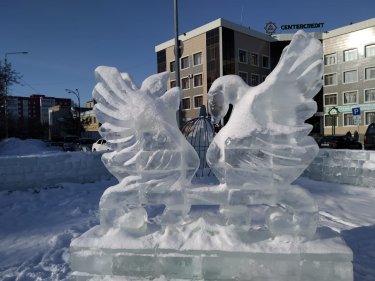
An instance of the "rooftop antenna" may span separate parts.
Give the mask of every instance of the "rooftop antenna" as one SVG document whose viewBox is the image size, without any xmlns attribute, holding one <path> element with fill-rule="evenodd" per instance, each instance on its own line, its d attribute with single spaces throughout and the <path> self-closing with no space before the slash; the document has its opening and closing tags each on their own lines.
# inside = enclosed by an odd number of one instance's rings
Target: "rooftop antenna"
<svg viewBox="0 0 375 281">
<path fill-rule="evenodd" d="M 244 8 L 242 4 L 241 12 L 241 16 L 240 21 L 241 25 L 243 25 L 243 12 Z"/>
</svg>

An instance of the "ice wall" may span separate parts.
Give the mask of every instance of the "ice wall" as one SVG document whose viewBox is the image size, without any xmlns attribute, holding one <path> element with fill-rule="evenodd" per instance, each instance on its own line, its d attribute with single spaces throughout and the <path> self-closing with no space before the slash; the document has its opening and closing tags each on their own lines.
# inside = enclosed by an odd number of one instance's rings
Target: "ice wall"
<svg viewBox="0 0 375 281">
<path fill-rule="evenodd" d="M 111 178 L 112 176 L 106 169 L 101 161 L 102 153 L 68 152 L 60 152 L 41 155 L 13 156 L 4 156 L 0 157 L 0 190 L 24 190 L 30 188 L 38 188 L 51 186 L 63 182 L 85 183 L 98 181 Z"/>
<path fill-rule="evenodd" d="M 304 171 L 303 176 L 316 180 L 340 183 L 375 188 L 375 151 L 344 150 L 324 149 L 320 149 L 319 153 L 307 169 Z"/>
</svg>

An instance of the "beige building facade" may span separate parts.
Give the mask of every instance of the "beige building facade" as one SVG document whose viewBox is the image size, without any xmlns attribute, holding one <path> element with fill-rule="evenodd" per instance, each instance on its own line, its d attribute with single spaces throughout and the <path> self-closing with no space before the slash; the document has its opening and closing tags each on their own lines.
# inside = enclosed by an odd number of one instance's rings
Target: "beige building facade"
<svg viewBox="0 0 375 281">
<path fill-rule="evenodd" d="M 199 116 L 201 104 L 207 106 L 207 93 L 211 85 L 218 77 L 229 74 L 236 74 L 240 76 L 250 85 L 255 86 L 261 83 L 270 72 L 271 65 L 270 48 L 270 42 L 277 41 L 270 36 L 230 22 L 223 19 L 219 19 L 184 34 L 179 37 L 181 43 L 180 74 L 180 86 L 184 92 L 181 107 L 182 123 L 186 122 Z M 155 47 L 157 53 L 158 63 L 158 72 L 166 71 L 170 71 L 170 82 L 169 87 L 173 87 L 176 85 L 174 45 L 174 40 L 170 40 Z"/>
<path fill-rule="evenodd" d="M 324 116 L 324 135 L 330 135 L 334 129 L 336 134 L 344 134 L 349 131 L 353 134 L 357 130 L 362 140 L 368 125 L 375 122 L 375 19 L 371 19 L 366 21 L 354 24 L 330 31 L 323 34 L 324 62 L 324 81 L 323 94 Z M 359 117 L 353 117 L 353 108 L 358 114 L 358 108 L 360 113 Z M 355 122 L 354 118 L 359 118 L 359 124 Z"/>
<path fill-rule="evenodd" d="M 205 25 L 179 36 L 181 46 L 180 73 L 181 80 L 180 84 L 184 94 L 181 105 L 182 121 L 184 122 L 199 116 L 199 108 L 202 104 L 207 106 L 207 93 L 214 80 L 223 75 L 234 74 L 238 75 L 251 86 L 255 86 L 261 83 L 277 64 L 283 48 L 288 45 L 293 35 L 284 33 L 271 36 L 222 19 L 218 19 Z M 324 135 L 332 135 L 333 121 L 335 134 L 344 134 L 349 131 L 353 134 L 357 129 L 362 140 L 367 127 L 371 123 L 375 122 L 375 18 L 326 32 L 311 32 L 310 34 L 322 42 L 324 53 L 324 85 L 321 91 L 314 98 L 318 106 L 318 112 L 311 118 L 307 122 L 313 125 L 312 134 L 318 137 Z M 174 41 L 173 39 L 156 46 L 158 72 L 170 71 L 170 87 L 175 86 L 174 57 Z M 360 109 L 360 125 L 356 125 L 352 112 L 352 108 Z M 333 117 L 332 108 L 337 108 L 338 114 Z"/>
</svg>

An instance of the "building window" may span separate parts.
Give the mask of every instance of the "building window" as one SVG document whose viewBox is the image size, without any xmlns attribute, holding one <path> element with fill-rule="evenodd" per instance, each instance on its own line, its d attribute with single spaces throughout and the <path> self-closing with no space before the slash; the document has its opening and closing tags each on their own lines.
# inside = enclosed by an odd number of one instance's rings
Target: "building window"
<svg viewBox="0 0 375 281">
<path fill-rule="evenodd" d="M 343 101 L 344 104 L 356 104 L 357 102 L 357 98 L 358 94 L 357 91 L 351 91 L 349 92 L 344 92 L 343 95 L 344 98 Z"/>
<path fill-rule="evenodd" d="M 194 66 L 199 65 L 203 64 L 202 63 L 202 53 L 200 52 L 193 55 L 193 64 Z"/>
<path fill-rule="evenodd" d="M 175 61 L 171 61 L 173 62 L 170 62 L 170 72 L 175 72 Z"/>
<path fill-rule="evenodd" d="M 375 123 L 375 111 L 371 112 L 365 112 L 365 125 L 368 125 L 372 123 Z"/>
<path fill-rule="evenodd" d="M 326 127 L 333 126 L 333 122 L 334 118 L 333 120 L 334 117 L 330 115 L 324 115 L 324 126 Z M 335 124 L 337 127 L 337 115 L 335 118 Z"/>
<path fill-rule="evenodd" d="M 337 85 L 337 74 L 335 73 L 331 74 L 328 74 L 324 75 L 324 86 Z"/>
<path fill-rule="evenodd" d="M 238 75 L 242 78 L 245 83 L 248 83 L 248 73 L 247 72 L 239 71 Z"/>
<path fill-rule="evenodd" d="M 263 75 L 262 78 L 262 82 L 264 82 L 266 80 L 267 76 L 268 75 Z"/>
<path fill-rule="evenodd" d="M 181 69 L 185 69 L 189 67 L 189 57 L 187 56 L 188 57 L 181 58 Z"/>
<path fill-rule="evenodd" d="M 202 86 L 202 74 L 197 74 L 199 75 L 194 75 L 194 81 L 193 79 L 194 83 L 194 87 L 197 87 Z"/>
<path fill-rule="evenodd" d="M 336 64 L 336 53 L 332 53 L 334 54 L 330 54 L 324 55 L 324 65 L 329 65 Z"/>
<path fill-rule="evenodd" d="M 251 53 L 250 58 L 250 64 L 255 66 L 259 66 L 259 58 L 258 54 L 254 53 Z"/>
<path fill-rule="evenodd" d="M 170 88 L 176 87 L 176 81 L 174 80 L 172 81 L 170 81 Z"/>
<path fill-rule="evenodd" d="M 357 49 L 349 49 L 351 50 L 347 50 L 343 52 L 343 56 L 344 62 L 350 61 L 357 60 L 358 56 L 357 51 Z"/>
<path fill-rule="evenodd" d="M 262 56 L 262 67 L 265 68 L 269 68 L 270 63 L 269 63 L 270 61 L 268 56 Z"/>
<path fill-rule="evenodd" d="M 325 95 L 324 96 L 324 105 L 337 105 L 337 94 L 327 94 Z"/>
<path fill-rule="evenodd" d="M 202 104 L 203 106 L 203 96 L 195 96 L 194 99 L 194 107 L 197 108 L 201 107 Z"/>
<path fill-rule="evenodd" d="M 365 68 L 365 80 L 374 80 L 375 78 L 375 67 L 371 67 L 369 68 Z"/>
<path fill-rule="evenodd" d="M 354 122 L 353 115 L 350 113 L 345 113 L 347 114 L 343 114 L 344 122 L 344 126 L 351 126 L 355 125 Z"/>
<path fill-rule="evenodd" d="M 216 60 L 216 56 L 217 50 L 216 46 L 208 46 L 207 49 L 207 57 L 209 62 L 214 61 Z"/>
<path fill-rule="evenodd" d="M 251 78 L 250 85 L 253 86 L 257 86 L 259 83 L 259 75 L 257 74 L 251 74 Z"/>
<path fill-rule="evenodd" d="M 158 73 L 166 71 L 167 66 L 166 61 L 166 51 L 165 49 L 158 52 L 157 53 L 157 71 Z"/>
<path fill-rule="evenodd" d="M 190 82 L 188 77 L 184 78 L 181 80 L 181 88 L 184 89 L 189 89 L 190 87 Z"/>
<path fill-rule="evenodd" d="M 365 102 L 375 102 L 375 88 L 373 89 L 369 89 L 365 90 Z"/>
<path fill-rule="evenodd" d="M 347 71 L 343 72 L 343 83 L 350 83 L 357 82 L 358 80 L 358 71 L 356 70 L 350 70 L 352 71 Z"/>
<path fill-rule="evenodd" d="M 238 52 L 238 58 L 239 62 L 243 63 L 247 63 L 247 52 L 244 50 L 239 49 Z"/>
<path fill-rule="evenodd" d="M 373 45 L 369 45 L 365 47 L 365 57 L 370 57 L 375 56 L 375 44 L 371 44 Z"/>
<path fill-rule="evenodd" d="M 185 110 L 189 110 L 190 108 L 190 98 L 183 98 L 182 101 L 182 109 Z"/>
</svg>

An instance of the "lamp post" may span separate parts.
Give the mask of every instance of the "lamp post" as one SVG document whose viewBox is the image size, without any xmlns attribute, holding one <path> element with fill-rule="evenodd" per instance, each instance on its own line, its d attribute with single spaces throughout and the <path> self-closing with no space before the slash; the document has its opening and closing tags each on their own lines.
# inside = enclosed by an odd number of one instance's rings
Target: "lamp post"
<svg viewBox="0 0 375 281">
<path fill-rule="evenodd" d="M 4 109 L 5 128 L 5 138 L 7 138 L 9 137 L 8 130 L 8 112 L 7 103 L 8 89 L 8 85 L 9 79 L 8 74 L 7 57 L 8 55 L 27 54 L 29 53 L 25 51 L 21 51 L 23 52 L 9 52 L 5 53 L 4 66 Z"/>
<path fill-rule="evenodd" d="M 180 61 L 179 63 L 180 57 L 180 46 L 178 26 L 178 0 L 174 0 L 174 31 L 175 39 L 174 37 L 175 44 L 174 48 L 175 60 L 175 73 L 176 77 L 175 79 L 176 83 L 176 87 L 180 87 Z M 181 102 L 179 108 L 177 115 L 177 118 L 180 129 L 182 125 Z"/>
<path fill-rule="evenodd" d="M 80 95 L 78 89 L 73 90 L 67 89 L 65 89 L 66 92 L 72 94 L 76 96 L 78 100 L 78 111 L 79 123 L 80 121 Z M 80 129 L 78 133 L 79 135 L 80 136 L 81 136 L 81 132 Z M 77 130 L 78 132 L 79 127 Z"/>
</svg>

